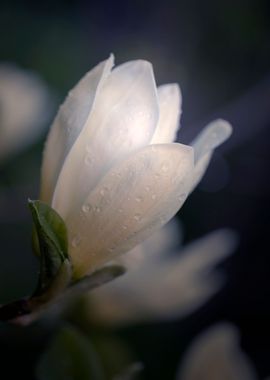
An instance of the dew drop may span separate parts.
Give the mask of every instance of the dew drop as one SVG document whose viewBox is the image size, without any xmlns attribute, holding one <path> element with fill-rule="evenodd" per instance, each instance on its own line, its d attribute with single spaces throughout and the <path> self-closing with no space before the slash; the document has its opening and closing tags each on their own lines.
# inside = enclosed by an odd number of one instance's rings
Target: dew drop
<svg viewBox="0 0 270 380">
<path fill-rule="evenodd" d="M 183 201 L 185 199 L 186 195 L 185 193 L 182 193 L 177 196 L 177 197 L 179 201 Z"/>
<path fill-rule="evenodd" d="M 104 196 L 108 191 L 108 188 L 105 187 L 100 190 L 100 195 Z"/>
<path fill-rule="evenodd" d="M 141 217 L 141 214 L 137 213 L 139 214 L 135 214 L 133 218 L 137 221 L 140 221 Z"/>
<path fill-rule="evenodd" d="M 88 213 L 90 211 L 91 207 L 89 204 L 85 204 L 82 206 L 82 210 L 84 213 Z"/>
<path fill-rule="evenodd" d="M 151 196 L 152 200 L 155 200 L 156 198 L 156 194 L 152 194 Z"/>
<path fill-rule="evenodd" d="M 135 201 L 139 203 L 142 202 L 143 198 L 140 196 L 139 196 L 135 198 Z"/>
<path fill-rule="evenodd" d="M 122 225 L 122 229 L 127 230 L 128 227 L 126 225 Z"/>
<path fill-rule="evenodd" d="M 75 235 L 72 240 L 71 245 L 72 243 L 72 247 L 77 248 L 80 244 L 81 243 L 81 239 L 80 235 Z"/>
<path fill-rule="evenodd" d="M 165 216 L 160 216 L 159 220 L 160 224 L 164 224 L 166 221 L 167 220 Z"/>
<path fill-rule="evenodd" d="M 169 164 L 167 163 L 163 163 L 161 167 L 161 171 L 165 173 L 168 172 L 169 166 Z"/>
<path fill-rule="evenodd" d="M 95 210 L 96 213 L 100 213 L 101 212 L 101 208 L 97 206 L 96 206 L 94 210 Z"/>
<path fill-rule="evenodd" d="M 88 153 L 85 157 L 84 161 L 87 166 L 88 164 L 88 166 L 92 164 L 93 162 L 93 157 L 89 154 Z"/>
</svg>

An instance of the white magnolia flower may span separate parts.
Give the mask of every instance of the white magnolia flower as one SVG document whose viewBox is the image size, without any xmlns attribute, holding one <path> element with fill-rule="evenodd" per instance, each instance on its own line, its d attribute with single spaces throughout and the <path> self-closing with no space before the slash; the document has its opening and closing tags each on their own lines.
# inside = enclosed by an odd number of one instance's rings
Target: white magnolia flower
<svg viewBox="0 0 270 380">
<path fill-rule="evenodd" d="M 172 236 L 176 226 L 170 222 L 163 230 L 162 252 L 154 249 L 161 238 L 157 233 L 149 240 L 134 249 L 120 259 L 129 271 L 123 276 L 89 293 L 89 318 L 100 324 L 121 325 L 150 320 L 162 320 L 183 317 L 192 312 L 204 303 L 210 297 L 220 289 L 224 282 L 223 276 L 213 270 L 214 266 L 224 259 L 233 252 L 237 239 L 233 232 L 225 229 L 216 231 L 183 247 L 172 254 L 170 247 L 172 243 Z M 134 267 L 134 259 L 138 260 Z M 170 241 L 166 236 L 166 232 Z"/>
<path fill-rule="evenodd" d="M 236 327 L 227 323 L 224 323 L 213 326 L 203 333 L 193 342 L 185 355 L 176 378 L 178 380 L 256 380 L 257 378 L 255 370 L 247 355 L 240 349 L 239 338 L 239 333 Z"/>
<path fill-rule="evenodd" d="M 2 64 L 0 66 L 0 161 L 12 154 L 16 153 L 33 142 L 39 137 L 42 132 L 48 117 L 50 107 L 48 90 L 40 78 L 35 74 L 29 71 L 23 70 L 11 64 Z"/>
<path fill-rule="evenodd" d="M 70 93 L 56 116 L 45 148 L 41 184 L 41 199 L 49 204 L 60 213 L 67 225 L 69 233 L 69 253 L 73 262 L 75 277 L 80 277 L 94 270 L 115 257 L 130 250 L 168 222 L 180 208 L 205 171 L 214 148 L 227 139 L 231 132 L 231 127 L 226 121 L 218 120 L 209 125 L 194 142 L 191 146 L 173 143 L 179 124 L 179 118 L 181 111 L 181 97 L 178 85 L 172 84 L 156 87 L 151 63 L 141 60 L 127 62 L 113 69 L 113 58 L 112 56 L 86 74 Z"/>
</svg>

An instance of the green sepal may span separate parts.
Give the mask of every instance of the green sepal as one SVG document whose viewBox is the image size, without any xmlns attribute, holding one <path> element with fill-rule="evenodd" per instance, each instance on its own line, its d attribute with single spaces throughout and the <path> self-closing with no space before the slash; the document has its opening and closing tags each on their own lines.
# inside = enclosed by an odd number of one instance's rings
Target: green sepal
<svg viewBox="0 0 270 380">
<path fill-rule="evenodd" d="M 68 246 L 67 231 L 65 223 L 59 214 L 47 204 L 38 200 L 35 201 L 29 200 L 29 207 L 32 214 L 33 222 L 33 238 L 35 250 L 39 257 L 40 263 L 40 269 L 38 286 L 33 296 L 38 296 L 43 294 L 50 287 L 52 282 L 58 274 L 64 261 L 69 260 L 68 255 Z"/>
<path fill-rule="evenodd" d="M 41 358 L 37 367 L 36 373 L 38 380 L 90 380 L 105 380 L 104 372 L 99 358 L 90 340 L 80 331 L 74 327 L 70 326 L 67 326 L 61 329 Z"/>
</svg>

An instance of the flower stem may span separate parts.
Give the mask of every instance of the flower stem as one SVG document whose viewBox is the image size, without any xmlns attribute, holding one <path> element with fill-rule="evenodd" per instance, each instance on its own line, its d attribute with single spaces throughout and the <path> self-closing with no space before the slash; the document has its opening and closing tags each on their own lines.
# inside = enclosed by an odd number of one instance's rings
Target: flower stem
<svg viewBox="0 0 270 380">
<path fill-rule="evenodd" d="M 0 306 L 0 321 L 11 321 L 16 319 L 20 317 L 31 313 L 32 311 L 30 306 L 29 299 L 22 299 Z"/>
</svg>

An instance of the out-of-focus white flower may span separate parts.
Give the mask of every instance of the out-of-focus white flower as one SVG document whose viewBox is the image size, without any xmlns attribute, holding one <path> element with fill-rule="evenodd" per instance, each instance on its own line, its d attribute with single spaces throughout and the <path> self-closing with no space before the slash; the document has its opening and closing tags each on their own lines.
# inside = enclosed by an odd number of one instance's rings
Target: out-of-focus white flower
<svg viewBox="0 0 270 380">
<path fill-rule="evenodd" d="M 84 77 L 69 94 L 57 115 L 48 138 L 44 154 L 41 185 L 41 199 L 56 209 L 66 222 L 69 233 L 69 253 L 73 262 L 75 277 L 80 277 L 94 270 L 115 257 L 130 250 L 168 222 L 182 206 L 188 195 L 200 180 L 207 167 L 214 148 L 227 139 L 231 132 L 231 127 L 226 121 L 218 120 L 210 124 L 190 146 L 173 143 L 179 124 L 179 118 L 181 111 L 181 95 L 177 83 L 156 87 L 151 63 L 142 60 L 126 62 L 111 71 L 113 64 L 113 55 L 109 59 L 99 64 Z"/>
<path fill-rule="evenodd" d="M 192 343 L 180 365 L 179 373 L 176 378 L 178 380 L 256 380 L 257 376 L 252 364 L 246 354 L 239 348 L 239 333 L 236 327 L 230 324 L 224 323 L 212 327 L 208 330 L 204 332 Z"/>
<path fill-rule="evenodd" d="M 162 228 L 156 231 L 146 240 L 141 244 L 138 245 L 126 254 L 116 258 L 113 262 L 119 264 L 123 266 L 129 270 L 138 269 L 145 265 L 145 263 L 149 263 L 164 257 L 164 255 L 169 254 L 176 251 L 180 249 L 183 239 L 183 232 L 181 223 L 175 217 Z"/>
<path fill-rule="evenodd" d="M 21 69 L 12 64 L 2 63 L 0 66 L 0 161 L 12 154 L 16 153 L 32 143 L 39 137 L 48 118 L 50 109 L 49 94 L 47 87 L 37 75 L 32 72 Z"/>
<path fill-rule="evenodd" d="M 185 316 L 200 306 L 211 296 L 218 291 L 224 282 L 223 276 L 213 270 L 214 266 L 233 252 L 236 242 L 236 236 L 232 231 L 224 229 L 214 232 L 185 246 L 181 251 L 174 254 L 165 250 L 162 255 L 148 255 L 150 242 L 140 245 L 141 260 L 135 269 L 132 260 L 130 269 L 130 256 L 138 257 L 136 250 L 130 252 L 121 258 L 130 271 L 125 275 L 95 290 L 89 294 L 89 315 L 95 322 L 103 324 L 120 325 L 128 324 L 140 321 L 177 318 Z M 163 230 L 167 231 L 170 227 L 165 226 Z"/>
</svg>

